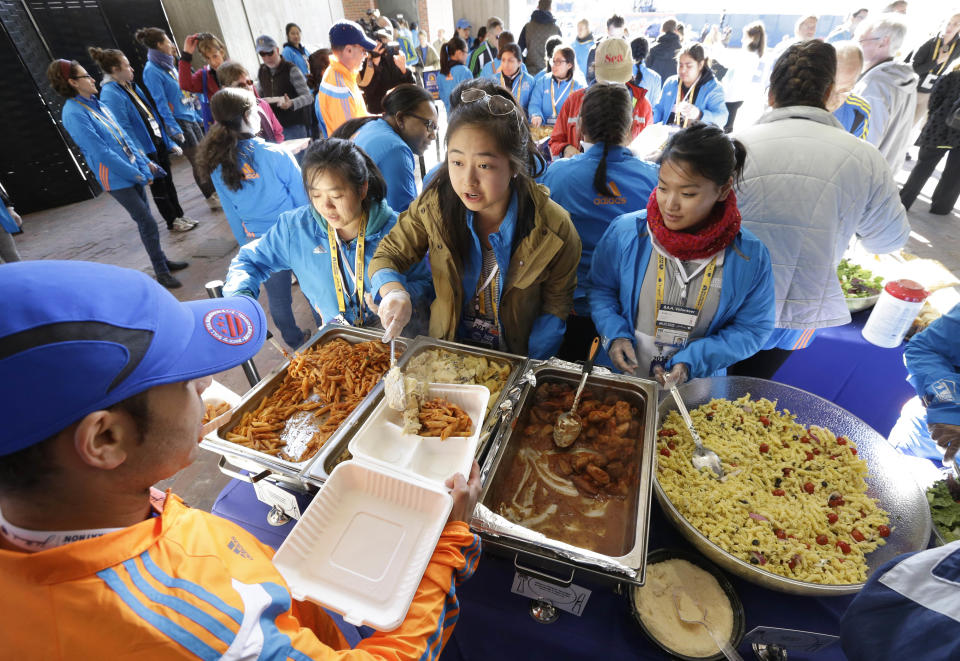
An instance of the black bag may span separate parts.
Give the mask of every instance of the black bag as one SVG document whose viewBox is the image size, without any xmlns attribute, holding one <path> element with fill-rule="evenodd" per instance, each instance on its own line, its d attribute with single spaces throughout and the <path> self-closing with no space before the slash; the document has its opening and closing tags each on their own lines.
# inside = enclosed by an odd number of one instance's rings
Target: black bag
<svg viewBox="0 0 960 661">
<path fill-rule="evenodd" d="M 947 127 L 953 130 L 960 131 L 960 98 L 957 99 L 946 116 L 944 121 Z"/>
</svg>

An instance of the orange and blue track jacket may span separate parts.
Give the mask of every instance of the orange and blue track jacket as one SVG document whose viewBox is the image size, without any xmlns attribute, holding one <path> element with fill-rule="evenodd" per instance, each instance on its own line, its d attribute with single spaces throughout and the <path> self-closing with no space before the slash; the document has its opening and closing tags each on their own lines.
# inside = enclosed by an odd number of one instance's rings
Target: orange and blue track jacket
<svg viewBox="0 0 960 661">
<path fill-rule="evenodd" d="M 357 74 L 348 70 L 345 66 L 338 61 L 335 55 L 331 55 L 329 59 L 329 65 L 324 74 L 316 96 L 315 107 L 316 114 L 326 127 L 327 135 L 331 135 L 340 125 L 352 118 L 370 116 L 357 82 Z"/>
<path fill-rule="evenodd" d="M 350 649 L 331 618 L 318 605 L 293 600 L 283 579 L 270 561 L 274 552 L 236 524 L 202 511 L 190 509 L 176 496 L 168 495 L 161 514 L 123 530 L 35 553 L 0 550 L 0 658 L 35 660 L 82 659 L 165 661 L 184 659 L 253 660 L 381 659 L 394 661 L 438 658 L 460 614 L 455 586 L 474 572 L 480 553 L 480 541 L 463 522 L 447 523 L 404 622 L 393 632 L 378 632 Z"/>
</svg>

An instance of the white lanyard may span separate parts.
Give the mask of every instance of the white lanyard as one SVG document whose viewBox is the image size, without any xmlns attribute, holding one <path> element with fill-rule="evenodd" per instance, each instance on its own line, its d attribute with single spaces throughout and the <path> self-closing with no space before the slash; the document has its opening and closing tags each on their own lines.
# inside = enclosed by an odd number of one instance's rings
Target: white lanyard
<svg viewBox="0 0 960 661">
<path fill-rule="evenodd" d="M 36 552 L 58 547 L 69 543 L 103 536 L 123 529 L 122 527 L 64 531 L 46 531 L 28 530 L 12 524 L 5 520 L 0 511 L 0 535 L 13 546 L 28 552 Z"/>
<path fill-rule="evenodd" d="M 354 284 L 354 287 L 350 294 L 356 293 L 357 289 L 357 285 L 355 271 L 350 265 L 350 260 L 345 258 L 342 260 L 341 264 L 345 273 L 346 279 Z M 344 256 L 346 257 L 347 251 L 344 245 L 340 240 L 338 235 L 335 235 L 336 242 L 339 250 L 343 252 Z M 355 255 L 356 260 L 357 255 Z"/>
<path fill-rule="evenodd" d="M 552 108 L 552 117 L 556 118 L 558 113 L 557 108 L 557 102 L 554 93 L 554 79 L 551 75 L 550 91 Z M 559 97 L 562 105 L 564 98 L 573 82 L 572 75 L 565 88 L 561 86 Z"/>
</svg>

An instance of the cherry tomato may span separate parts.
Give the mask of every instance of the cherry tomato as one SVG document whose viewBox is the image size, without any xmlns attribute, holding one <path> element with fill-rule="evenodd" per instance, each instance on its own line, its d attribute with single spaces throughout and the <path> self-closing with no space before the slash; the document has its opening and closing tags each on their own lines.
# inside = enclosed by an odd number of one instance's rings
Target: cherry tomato
<svg viewBox="0 0 960 661">
<path fill-rule="evenodd" d="M 827 519 L 830 524 L 836 523 L 838 519 L 838 515 L 832 512 L 827 514 Z"/>
<path fill-rule="evenodd" d="M 660 454 L 666 457 L 670 457 L 671 453 L 669 449 L 664 447 L 659 450 Z"/>
<path fill-rule="evenodd" d="M 770 419 L 765 416 L 760 416 L 759 419 L 760 421 L 765 427 L 770 425 Z"/>
<path fill-rule="evenodd" d="M 822 453 L 821 452 L 820 449 L 815 447 L 812 452 L 813 452 L 814 455 L 818 455 Z"/>
<path fill-rule="evenodd" d="M 776 496 L 783 496 L 785 495 L 785 491 L 781 488 L 777 488 L 772 491 L 772 494 Z"/>
<path fill-rule="evenodd" d="M 784 530 L 780 529 L 776 529 L 774 532 L 776 537 L 779 539 L 784 539 L 786 538 L 786 534 Z"/>
<path fill-rule="evenodd" d="M 675 450 L 676 448 L 676 444 L 675 442 L 671 440 L 672 441 L 668 441 L 667 446 L 670 450 Z"/>
<path fill-rule="evenodd" d="M 782 470 L 784 477 L 788 477 L 793 470 L 792 468 L 787 467 L 782 469 Z"/>
<path fill-rule="evenodd" d="M 807 482 L 803 485 L 803 489 L 809 494 L 813 494 L 815 489 L 815 487 L 812 482 Z"/>
<path fill-rule="evenodd" d="M 821 534 L 816 537 L 816 541 L 818 545 L 825 545 L 828 543 L 828 539 L 826 535 L 822 534 Z"/>
<path fill-rule="evenodd" d="M 658 433 L 659 436 L 670 437 L 677 435 L 677 431 L 672 429 L 661 429 Z"/>
<path fill-rule="evenodd" d="M 843 541 L 837 541 L 837 547 L 839 547 L 844 554 L 850 554 L 851 548 L 849 544 Z"/>
<path fill-rule="evenodd" d="M 810 438 L 805 436 L 800 439 L 801 444 L 802 443 L 809 444 L 810 442 Z"/>
<path fill-rule="evenodd" d="M 888 537 L 890 534 L 890 529 L 888 526 L 884 525 L 880 525 L 879 527 L 878 525 L 878 533 L 879 533 L 881 537 Z"/>
<path fill-rule="evenodd" d="M 761 443 L 763 444 L 760 444 L 759 449 L 760 453 L 767 453 L 769 450 L 769 445 L 765 443 Z"/>
<path fill-rule="evenodd" d="M 806 452 L 806 459 L 807 461 L 811 461 L 812 460 L 814 456 L 813 453 L 809 452 Z"/>
<path fill-rule="evenodd" d="M 847 439 L 845 437 L 841 436 L 837 438 L 837 444 L 840 445 L 844 445 L 847 443 Z"/>
<path fill-rule="evenodd" d="M 855 541 L 860 542 L 864 541 L 865 537 L 859 530 L 855 529 L 851 531 L 851 536 Z"/>
<path fill-rule="evenodd" d="M 798 565 L 797 561 L 795 557 L 790 559 L 788 563 L 788 567 L 792 570 Z"/>
<path fill-rule="evenodd" d="M 857 455 L 858 453 L 857 449 L 855 448 L 850 448 L 851 452 L 853 455 Z"/>
</svg>

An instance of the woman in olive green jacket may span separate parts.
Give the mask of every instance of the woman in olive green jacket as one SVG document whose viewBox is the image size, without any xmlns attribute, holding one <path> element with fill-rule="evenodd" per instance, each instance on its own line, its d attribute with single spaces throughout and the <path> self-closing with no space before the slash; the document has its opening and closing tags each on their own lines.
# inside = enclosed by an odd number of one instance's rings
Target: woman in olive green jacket
<svg viewBox="0 0 960 661">
<path fill-rule="evenodd" d="M 447 159 L 423 194 L 415 200 L 378 247 L 370 266 L 372 285 L 380 297 L 379 314 L 386 331 L 384 341 L 397 336 L 409 320 L 412 313 L 402 274 L 428 252 L 436 296 L 430 308 L 429 335 L 541 358 L 554 356 L 562 341 L 567 316 L 572 307 L 581 242 L 567 212 L 549 198 L 548 190 L 533 181 L 543 166 L 518 107 L 505 90 L 491 95 L 480 89 L 467 89 L 451 116 L 447 134 Z"/>
</svg>

